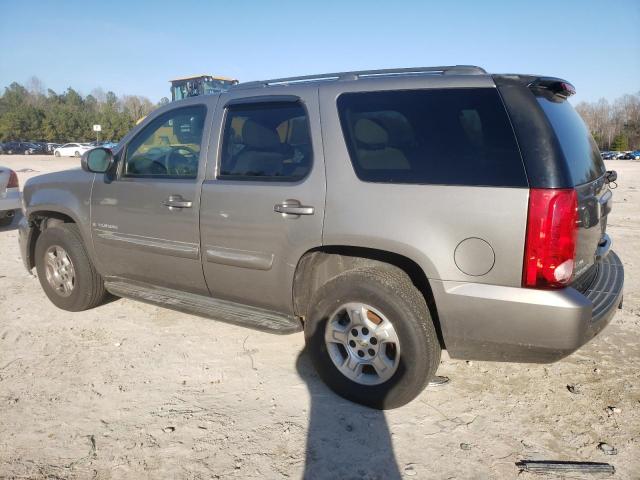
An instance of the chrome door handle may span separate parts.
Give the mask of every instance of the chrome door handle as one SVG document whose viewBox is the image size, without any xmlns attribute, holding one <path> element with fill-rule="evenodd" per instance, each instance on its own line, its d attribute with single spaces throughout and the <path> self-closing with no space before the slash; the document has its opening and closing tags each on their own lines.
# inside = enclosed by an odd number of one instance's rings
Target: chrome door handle
<svg viewBox="0 0 640 480">
<path fill-rule="evenodd" d="M 193 204 L 191 201 L 185 201 L 181 195 L 171 195 L 161 203 L 163 205 L 169 207 L 169 209 L 177 208 L 178 209 L 187 208 L 191 208 Z"/>
<path fill-rule="evenodd" d="M 314 207 L 302 205 L 298 200 L 292 200 L 290 199 L 283 202 L 274 206 L 274 212 L 283 214 L 284 215 L 293 215 L 297 216 L 302 215 L 313 215 L 315 210 Z"/>
</svg>

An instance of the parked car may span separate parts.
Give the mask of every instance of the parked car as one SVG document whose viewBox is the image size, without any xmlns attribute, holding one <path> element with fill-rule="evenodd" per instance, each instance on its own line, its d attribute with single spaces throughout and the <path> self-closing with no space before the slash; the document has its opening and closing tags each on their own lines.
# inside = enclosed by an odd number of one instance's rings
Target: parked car
<svg viewBox="0 0 640 480">
<path fill-rule="evenodd" d="M 31 144 L 27 142 L 18 142 L 12 141 L 4 144 L 4 153 L 9 154 L 35 154 L 39 153 L 39 148 L 35 145 Z"/>
<path fill-rule="evenodd" d="M 46 152 L 50 154 L 53 154 L 55 149 L 61 146 L 60 144 L 54 143 L 47 143 L 46 146 Z"/>
<path fill-rule="evenodd" d="M 0 227 L 4 227 L 11 224 L 16 213 L 21 207 L 18 178 L 16 172 L 9 168 L 0 166 Z"/>
<path fill-rule="evenodd" d="M 45 145 L 38 142 L 25 142 L 28 147 L 28 149 L 23 153 L 28 155 L 33 154 L 42 154 L 46 153 L 46 147 Z"/>
<path fill-rule="evenodd" d="M 634 150 L 636 151 L 632 151 L 631 154 L 633 158 L 632 159 L 636 160 L 640 160 L 640 150 Z"/>
<path fill-rule="evenodd" d="M 84 153 L 92 148 L 90 145 L 81 143 L 68 143 L 54 149 L 54 155 L 58 157 L 63 156 L 71 156 L 80 157 Z"/>
<path fill-rule="evenodd" d="M 442 347 L 457 359 L 551 363 L 571 354 L 605 328 L 621 303 L 624 271 L 606 232 L 606 219 L 613 205 L 609 184 L 617 175 L 605 168 L 592 136 L 567 99 L 576 91 L 565 79 L 526 75 L 490 75 L 477 66 L 444 67 L 338 73 L 241 84 L 224 93 L 175 101 L 151 113 L 122 140 L 120 150 L 96 148 L 82 155 L 82 168 L 30 178 L 24 188 L 25 217 L 20 224 L 20 253 L 28 270 L 36 268 L 45 295 L 59 308 L 77 312 L 100 305 L 108 292 L 219 320 L 278 333 L 304 332 L 308 353 L 322 379 L 342 397 L 376 408 L 396 408 L 415 398 L 437 372 Z"/>
<path fill-rule="evenodd" d="M 110 142 L 105 142 L 101 145 L 102 147 L 112 149 L 112 150 L 116 148 L 118 144 L 117 142 L 109 141 Z"/>
</svg>

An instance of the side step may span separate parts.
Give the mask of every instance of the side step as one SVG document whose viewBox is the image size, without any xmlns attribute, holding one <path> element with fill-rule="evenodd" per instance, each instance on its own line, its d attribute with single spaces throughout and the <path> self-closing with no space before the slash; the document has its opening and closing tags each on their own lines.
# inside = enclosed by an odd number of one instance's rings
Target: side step
<svg viewBox="0 0 640 480">
<path fill-rule="evenodd" d="M 116 277 L 105 278 L 105 288 L 114 295 L 133 299 L 190 314 L 221 321 L 232 324 L 278 334 L 288 334 L 298 332 L 302 330 L 301 322 L 295 317 L 268 310 L 204 296 L 146 284 Z"/>
</svg>

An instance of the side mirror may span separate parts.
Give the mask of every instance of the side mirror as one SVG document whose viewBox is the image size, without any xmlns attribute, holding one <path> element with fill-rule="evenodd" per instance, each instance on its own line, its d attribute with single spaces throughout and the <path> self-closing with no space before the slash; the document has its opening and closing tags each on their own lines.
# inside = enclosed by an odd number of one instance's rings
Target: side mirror
<svg viewBox="0 0 640 480">
<path fill-rule="evenodd" d="M 83 170 L 94 173 L 105 173 L 114 165 L 114 158 L 111 150 L 106 148 L 98 147 L 87 151 L 81 156 L 81 165 Z"/>
</svg>

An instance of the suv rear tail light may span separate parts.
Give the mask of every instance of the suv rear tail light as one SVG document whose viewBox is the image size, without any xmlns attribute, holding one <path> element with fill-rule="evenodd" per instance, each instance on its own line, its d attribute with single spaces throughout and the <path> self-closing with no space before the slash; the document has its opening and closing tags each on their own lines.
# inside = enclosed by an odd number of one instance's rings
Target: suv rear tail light
<svg viewBox="0 0 640 480">
<path fill-rule="evenodd" d="M 19 187 L 19 183 L 17 175 L 13 170 L 11 170 L 9 180 L 6 188 L 17 188 Z"/>
<path fill-rule="evenodd" d="M 560 288 L 566 286 L 570 281 L 573 275 L 578 224 L 577 203 L 577 192 L 573 189 L 530 189 L 523 275 L 523 286 L 531 288 Z"/>
</svg>

